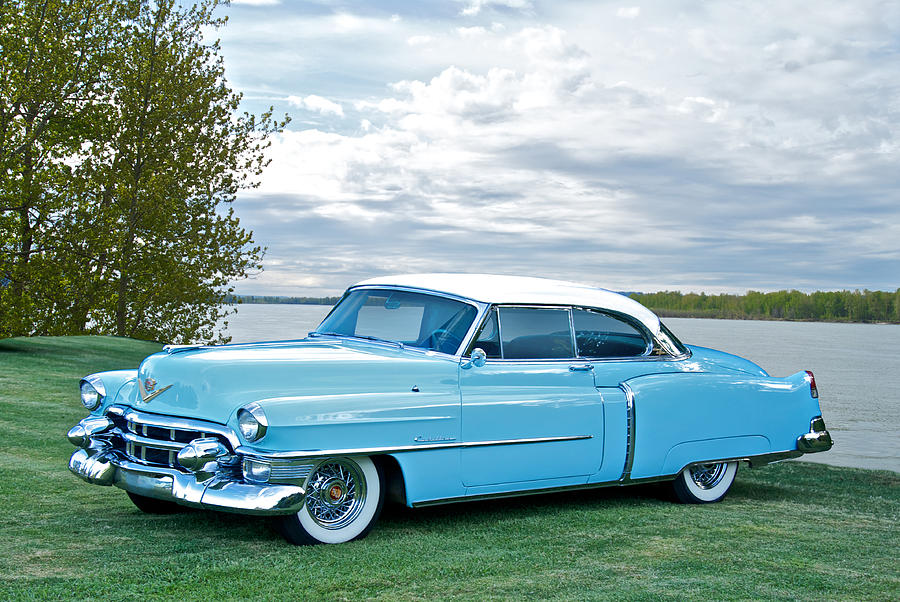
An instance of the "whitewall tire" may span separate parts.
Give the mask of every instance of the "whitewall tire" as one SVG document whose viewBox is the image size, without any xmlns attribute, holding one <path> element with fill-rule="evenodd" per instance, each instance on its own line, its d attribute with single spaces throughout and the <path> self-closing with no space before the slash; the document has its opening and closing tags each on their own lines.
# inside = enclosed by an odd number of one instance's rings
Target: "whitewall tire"
<svg viewBox="0 0 900 602">
<path fill-rule="evenodd" d="M 739 462 L 719 462 L 690 465 L 681 471 L 673 483 L 673 487 L 676 498 L 682 503 L 689 503 L 696 504 L 717 502 L 722 500 L 734 482 Z"/>
<path fill-rule="evenodd" d="M 385 490 L 382 469 L 367 457 L 351 458 L 329 458 L 319 462 L 310 474 L 306 482 L 306 499 L 303 507 L 298 513 L 283 517 L 280 522 L 281 532 L 288 541 L 297 545 L 302 545 L 343 543 L 365 537 L 372 528 L 380 513 L 384 502 Z"/>
</svg>

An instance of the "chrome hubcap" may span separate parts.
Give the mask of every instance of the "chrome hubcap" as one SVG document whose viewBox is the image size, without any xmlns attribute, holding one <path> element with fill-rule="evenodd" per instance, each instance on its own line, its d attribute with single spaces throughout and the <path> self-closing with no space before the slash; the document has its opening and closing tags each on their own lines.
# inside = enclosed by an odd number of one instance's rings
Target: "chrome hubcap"
<svg viewBox="0 0 900 602">
<path fill-rule="evenodd" d="M 725 476 L 727 465 L 726 463 L 717 463 L 713 464 L 702 464 L 691 467 L 689 472 L 692 480 L 700 489 L 712 489 L 722 481 Z"/>
<path fill-rule="evenodd" d="M 344 460 L 327 460 L 316 468 L 307 481 L 306 505 L 311 517 L 321 526 L 328 529 L 338 529 L 346 526 L 354 520 L 361 510 L 365 501 L 365 481 L 358 466 L 354 463 Z"/>
</svg>

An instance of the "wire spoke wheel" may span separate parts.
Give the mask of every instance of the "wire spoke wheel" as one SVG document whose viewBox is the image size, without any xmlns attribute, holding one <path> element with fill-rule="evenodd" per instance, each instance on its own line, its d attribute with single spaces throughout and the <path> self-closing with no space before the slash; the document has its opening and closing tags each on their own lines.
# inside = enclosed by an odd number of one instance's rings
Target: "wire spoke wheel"
<svg viewBox="0 0 900 602">
<path fill-rule="evenodd" d="M 281 532 L 289 542 L 299 545 L 306 545 L 324 543 L 343 543 L 364 537 L 371 529 L 380 513 L 385 497 L 385 491 L 382 468 L 367 457 L 340 457 L 324 459 L 316 465 L 305 482 L 305 504 L 299 512 L 281 518 L 279 523 Z"/>
<path fill-rule="evenodd" d="M 734 481 L 738 466 L 738 462 L 713 462 L 696 464 L 684 468 L 672 483 L 675 496 L 678 501 L 691 504 L 712 503 L 722 500 Z"/>
<path fill-rule="evenodd" d="M 306 504 L 311 516 L 318 524 L 327 529 L 340 529 L 355 519 L 364 505 L 366 494 L 365 482 L 356 463 L 339 460 L 330 460 L 317 467 L 308 479 Z"/>
<path fill-rule="evenodd" d="M 725 476 L 727 464 L 723 463 L 718 463 L 714 464 L 705 464 L 694 466 L 689 469 L 690 475 L 695 484 L 702 489 L 711 489 L 720 483 Z"/>
</svg>

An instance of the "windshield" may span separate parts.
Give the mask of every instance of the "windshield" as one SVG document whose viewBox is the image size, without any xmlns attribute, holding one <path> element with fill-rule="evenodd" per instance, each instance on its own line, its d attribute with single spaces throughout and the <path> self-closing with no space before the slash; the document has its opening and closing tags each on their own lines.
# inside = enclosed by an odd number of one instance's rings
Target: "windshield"
<svg viewBox="0 0 900 602">
<path fill-rule="evenodd" d="M 311 335 L 320 334 L 350 336 L 395 342 L 403 345 L 452 354 L 456 353 L 478 312 L 474 306 L 455 300 L 428 294 L 394 290 L 362 289 L 352 291 L 345 295 L 332 311 Z"/>
</svg>

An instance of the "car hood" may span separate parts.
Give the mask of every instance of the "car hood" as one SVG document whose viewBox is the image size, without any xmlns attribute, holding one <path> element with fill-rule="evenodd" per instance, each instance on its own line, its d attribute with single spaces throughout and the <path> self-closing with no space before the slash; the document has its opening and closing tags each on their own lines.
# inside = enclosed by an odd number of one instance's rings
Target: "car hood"
<svg viewBox="0 0 900 602">
<path fill-rule="evenodd" d="M 314 395 L 341 394 L 343 400 L 354 394 L 408 392 L 420 383 L 438 383 L 455 385 L 457 363 L 452 357 L 364 342 L 303 340 L 294 342 L 191 348 L 159 353 L 145 358 L 138 370 L 138 386 L 134 388 L 128 403 L 141 411 L 208 420 L 221 423 L 227 423 L 243 405 L 255 401 L 289 398 L 295 400 Z M 169 387 L 151 399 L 146 396 Z M 154 386 L 148 391 L 148 381 Z"/>
</svg>

